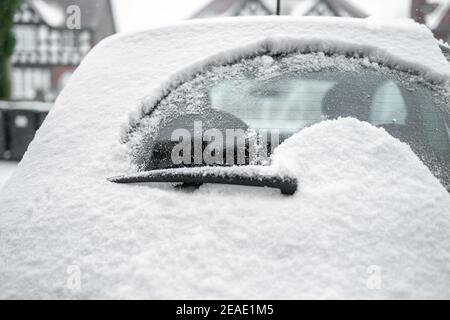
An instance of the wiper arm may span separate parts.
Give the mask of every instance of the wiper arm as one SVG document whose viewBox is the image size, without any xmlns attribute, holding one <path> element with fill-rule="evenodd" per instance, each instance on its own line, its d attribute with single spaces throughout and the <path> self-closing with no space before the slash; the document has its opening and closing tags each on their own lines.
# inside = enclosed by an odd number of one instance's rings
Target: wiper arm
<svg viewBox="0 0 450 320">
<path fill-rule="evenodd" d="M 280 189 L 281 193 L 287 195 L 291 195 L 295 193 L 297 189 L 297 179 L 286 176 L 281 176 L 269 173 L 265 173 L 260 167 L 254 166 L 245 166 L 241 167 L 211 167 L 189 168 L 184 168 L 157 170 L 147 171 L 134 174 L 108 178 L 109 181 L 117 183 L 142 183 L 146 182 L 163 183 L 182 183 L 195 185 L 205 183 L 235 185 L 261 187 L 267 187 Z"/>
</svg>

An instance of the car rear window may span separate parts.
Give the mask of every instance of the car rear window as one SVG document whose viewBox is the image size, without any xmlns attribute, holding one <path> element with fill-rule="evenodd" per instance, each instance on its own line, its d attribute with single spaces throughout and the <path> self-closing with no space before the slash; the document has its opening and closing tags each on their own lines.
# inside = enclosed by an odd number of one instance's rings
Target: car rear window
<svg viewBox="0 0 450 320">
<path fill-rule="evenodd" d="M 324 120 L 342 117 L 353 117 L 384 129 L 393 136 L 410 145 L 412 149 L 430 169 L 446 186 L 450 187 L 450 120 L 448 104 L 448 92 L 441 86 L 427 82 L 419 75 L 396 70 L 370 61 L 364 58 L 318 53 L 301 54 L 293 53 L 274 56 L 265 55 L 239 61 L 234 64 L 222 66 L 211 66 L 174 89 L 155 106 L 151 107 L 152 112 L 145 116 L 130 135 L 131 156 L 140 171 L 165 167 L 169 163 L 160 159 L 169 156 L 160 150 L 162 141 L 169 138 L 160 134 L 160 129 L 175 118 L 181 127 L 185 118 L 187 122 L 194 120 L 192 116 L 216 112 L 238 119 L 238 124 L 252 130 L 279 130 L 279 144 L 300 130 Z M 223 116 L 213 117 L 211 121 L 220 122 Z M 223 127 L 222 123 L 217 123 L 217 127 Z"/>
</svg>

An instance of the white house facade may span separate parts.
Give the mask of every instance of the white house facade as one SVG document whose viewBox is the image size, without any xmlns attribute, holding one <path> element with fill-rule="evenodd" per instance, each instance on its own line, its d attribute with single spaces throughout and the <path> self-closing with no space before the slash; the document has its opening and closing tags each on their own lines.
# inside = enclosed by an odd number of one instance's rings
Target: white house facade
<svg viewBox="0 0 450 320">
<path fill-rule="evenodd" d="M 91 1 L 82 0 L 68 1 L 25 0 L 14 17 L 14 30 L 16 37 L 16 48 L 11 60 L 12 100 L 28 100 L 53 101 L 64 86 L 72 73 L 96 42 L 105 36 L 114 33 L 112 10 L 105 16 L 106 9 L 110 7 L 109 1 Z M 68 9 L 71 5 L 75 5 L 80 11 L 80 22 L 79 27 L 74 27 L 67 23 L 71 13 Z M 100 27 L 101 15 L 92 15 L 92 7 L 102 12 L 104 18 Z M 89 12 L 92 17 L 83 17 L 84 12 Z M 102 34 L 98 34 L 97 27 L 103 30 Z M 102 3 L 109 6 L 98 7 Z M 93 6 L 92 2 L 96 2 L 96 7 Z"/>
</svg>

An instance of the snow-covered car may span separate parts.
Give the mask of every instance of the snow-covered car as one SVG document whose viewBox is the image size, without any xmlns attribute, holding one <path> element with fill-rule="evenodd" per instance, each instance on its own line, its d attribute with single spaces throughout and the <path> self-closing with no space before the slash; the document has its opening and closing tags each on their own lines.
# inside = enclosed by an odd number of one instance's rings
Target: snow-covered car
<svg viewBox="0 0 450 320">
<path fill-rule="evenodd" d="M 134 34 L 112 36 L 90 52 L 62 92 L 0 198 L 1 251 L 0 297 L 112 298 L 450 298 L 450 193 L 450 122 L 449 95 L 450 65 L 428 28 L 409 21 L 385 22 L 369 19 L 264 17 L 218 19 L 186 22 Z"/>
</svg>

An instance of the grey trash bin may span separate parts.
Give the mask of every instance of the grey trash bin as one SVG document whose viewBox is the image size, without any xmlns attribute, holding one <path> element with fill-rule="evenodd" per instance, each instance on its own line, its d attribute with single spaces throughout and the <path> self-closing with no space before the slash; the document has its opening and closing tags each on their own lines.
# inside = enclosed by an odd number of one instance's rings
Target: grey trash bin
<svg viewBox="0 0 450 320">
<path fill-rule="evenodd" d="M 39 129 L 44 121 L 49 112 L 46 111 L 36 111 L 36 125 L 37 129 Z"/>
<path fill-rule="evenodd" d="M 7 128 L 6 113 L 5 113 L 3 108 L 0 108 L 0 160 L 1 160 L 5 159 L 7 148 Z"/>
<path fill-rule="evenodd" d="M 40 127 L 52 105 L 51 103 L 46 103 L 35 101 L 0 101 L 0 110 L 2 117 L 0 123 L 0 158 L 19 161 L 21 160 L 30 143 L 33 139 L 36 131 Z"/>
<path fill-rule="evenodd" d="M 9 138 L 9 145 L 10 159 L 20 161 L 28 147 L 29 143 L 33 140 L 37 128 L 36 113 L 30 110 L 18 110 L 12 109 L 7 111 L 8 124 Z"/>
</svg>

